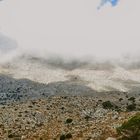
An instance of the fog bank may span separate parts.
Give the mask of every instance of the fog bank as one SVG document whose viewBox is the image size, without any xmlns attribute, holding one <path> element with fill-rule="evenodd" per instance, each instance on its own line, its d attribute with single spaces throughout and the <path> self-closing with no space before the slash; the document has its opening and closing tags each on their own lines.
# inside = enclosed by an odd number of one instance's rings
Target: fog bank
<svg viewBox="0 0 140 140">
<path fill-rule="evenodd" d="M 65 59 L 76 58 L 88 58 L 86 57 L 97 59 L 120 59 L 121 56 L 127 55 L 132 58 L 136 55 L 139 57 L 140 47 L 139 49 L 140 43 L 139 38 L 140 34 L 139 30 L 140 20 L 139 9 L 140 1 L 120 1 L 116 7 L 112 8 L 109 3 L 104 6 L 101 10 L 96 10 L 101 0 L 91 0 L 87 1 L 83 0 L 70 0 L 72 1 L 58 0 L 60 1 L 54 0 L 51 1 L 47 0 L 40 0 L 42 1 L 34 0 L 5 0 L 0 3 L 0 20 L 1 18 L 0 27 L 1 33 L 14 40 L 16 40 L 19 49 L 21 53 L 30 54 L 35 56 L 37 55 L 45 58 L 59 56 Z"/>
</svg>

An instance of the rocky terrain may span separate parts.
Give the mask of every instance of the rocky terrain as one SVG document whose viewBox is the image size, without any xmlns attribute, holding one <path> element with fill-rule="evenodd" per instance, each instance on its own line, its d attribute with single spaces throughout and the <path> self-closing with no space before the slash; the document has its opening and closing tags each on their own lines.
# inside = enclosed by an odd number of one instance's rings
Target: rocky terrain
<svg viewBox="0 0 140 140">
<path fill-rule="evenodd" d="M 126 107 L 124 106 L 119 107 L 111 101 L 112 106 L 103 106 L 105 102 L 99 99 L 93 97 L 83 96 L 52 96 L 45 99 L 40 99 L 19 103 L 14 103 L 6 105 L 0 105 L 0 139 L 5 140 L 56 140 L 70 139 L 77 140 L 104 140 L 110 137 L 116 137 L 116 128 L 120 126 L 123 122 L 138 112 L 139 112 L 139 108 L 135 109 L 132 111 L 126 111 Z"/>
<path fill-rule="evenodd" d="M 99 68 L 96 70 L 86 65 L 89 65 L 85 63 L 78 63 L 74 62 L 70 64 L 56 63 L 51 62 L 51 66 L 45 61 L 41 61 L 32 59 L 26 63 L 27 60 L 16 61 L 11 64 L 5 64 L 0 66 L 0 134 L 0 140 L 65 140 L 69 139 L 76 140 L 114 140 L 119 137 L 116 130 L 124 122 L 136 114 L 140 111 L 140 93 L 138 71 L 127 71 L 120 73 L 114 69 L 106 69 L 106 68 L 99 70 Z M 21 67 L 18 67 L 20 63 Z"/>
<path fill-rule="evenodd" d="M 1 74 L 0 79 L 0 139 L 5 140 L 43 140 L 52 140 L 56 139 L 61 140 L 65 139 L 82 140 L 100 140 L 105 139 L 108 137 L 117 137 L 116 129 L 123 122 L 135 114 L 140 111 L 140 97 L 138 92 L 132 96 L 132 93 L 122 92 L 117 91 L 103 92 L 98 92 L 86 86 L 73 82 L 68 81 L 62 82 L 55 82 L 47 84 L 48 85 L 35 82 L 25 79 L 15 79 Z"/>
</svg>

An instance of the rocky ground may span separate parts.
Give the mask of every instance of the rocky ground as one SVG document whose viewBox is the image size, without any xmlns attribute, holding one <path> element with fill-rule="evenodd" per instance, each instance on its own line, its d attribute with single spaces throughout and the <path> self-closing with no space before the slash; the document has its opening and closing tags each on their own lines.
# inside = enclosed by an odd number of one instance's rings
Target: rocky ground
<svg viewBox="0 0 140 140">
<path fill-rule="evenodd" d="M 129 111 L 125 108 L 128 106 L 115 107 L 117 106 L 116 102 L 115 104 L 111 101 L 112 106 L 108 105 L 104 105 L 105 101 L 98 99 L 94 97 L 86 96 L 52 96 L 45 99 L 39 99 L 27 101 L 26 102 L 14 103 L 9 104 L 0 106 L 0 139 L 3 140 L 62 140 L 66 139 L 81 140 L 104 140 L 110 137 L 116 137 L 116 127 L 120 126 L 123 122 L 138 112 L 139 112 L 139 106 L 132 111 Z"/>
<path fill-rule="evenodd" d="M 46 65 L 46 61 L 41 63 L 34 60 L 32 60 L 27 63 L 21 61 L 2 66 L 0 68 L 0 136 L 0 140 L 65 140 L 69 139 L 74 140 L 115 140 L 118 136 L 116 130 L 122 123 L 140 111 L 140 70 L 127 71 L 123 69 L 103 70 L 94 70 L 91 68 L 82 68 L 86 66 L 75 62 L 70 64 L 52 63 L 55 67 L 55 68 Z M 58 68 L 59 65 L 63 68 Z"/>
</svg>

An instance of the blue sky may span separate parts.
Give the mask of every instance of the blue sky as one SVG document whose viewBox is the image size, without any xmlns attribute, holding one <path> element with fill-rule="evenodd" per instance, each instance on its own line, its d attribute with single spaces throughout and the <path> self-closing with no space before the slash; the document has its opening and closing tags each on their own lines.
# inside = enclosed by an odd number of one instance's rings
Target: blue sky
<svg viewBox="0 0 140 140">
<path fill-rule="evenodd" d="M 98 9 L 99 9 L 106 4 L 109 3 L 113 6 L 116 6 L 118 4 L 119 0 L 101 0 L 99 7 L 98 5 Z"/>
</svg>

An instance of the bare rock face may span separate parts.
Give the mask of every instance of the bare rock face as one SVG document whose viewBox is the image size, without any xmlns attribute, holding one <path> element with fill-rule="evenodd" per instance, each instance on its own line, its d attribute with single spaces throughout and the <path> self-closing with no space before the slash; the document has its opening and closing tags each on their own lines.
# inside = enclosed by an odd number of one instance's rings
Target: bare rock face
<svg viewBox="0 0 140 140">
<path fill-rule="evenodd" d="M 15 79 L 5 75 L 0 75 L 0 103 L 5 104 L 3 103 L 18 101 L 22 101 L 43 98 L 45 97 L 46 99 L 48 96 L 57 95 L 72 95 L 70 96 L 79 95 L 96 95 L 96 91 L 95 91 L 89 87 L 86 86 L 81 84 L 75 83 L 69 81 L 59 82 L 53 82 L 48 84 L 44 84 L 36 82 L 26 79 Z"/>
</svg>

